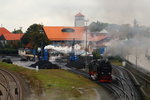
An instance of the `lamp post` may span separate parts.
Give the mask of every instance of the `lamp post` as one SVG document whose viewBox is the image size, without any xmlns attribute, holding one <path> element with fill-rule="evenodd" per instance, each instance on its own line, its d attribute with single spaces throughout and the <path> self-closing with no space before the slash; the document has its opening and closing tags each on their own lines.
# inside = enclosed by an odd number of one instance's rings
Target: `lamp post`
<svg viewBox="0 0 150 100">
<path fill-rule="evenodd" d="M 86 53 L 85 62 L 85 68 L 87 68 L 87 49 L 88 51 L 87 44 L 87 22 L 90 20 L 85 20 L 85 33 L 86 31 L 85 36 L 86 36 L 85 39 L 86 40 L 85 43 L 85 49 Z"/>
</svg>

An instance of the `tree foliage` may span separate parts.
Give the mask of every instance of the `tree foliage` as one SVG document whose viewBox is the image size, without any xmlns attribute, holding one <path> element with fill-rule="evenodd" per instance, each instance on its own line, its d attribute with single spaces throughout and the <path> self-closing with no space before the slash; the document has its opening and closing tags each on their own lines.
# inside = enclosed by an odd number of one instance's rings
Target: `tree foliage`
<svg viewBox="0 0 150 100">
<path fill-rule="evenodd" d="M 36 48 L 41 46 L 41 43 L 43 43 L 43 45 L 47 45 L 49 42 L 49 41 L 45 34 L 43 29 L 43 25 L 39 24 L 34 24 L 30 26 L 29 27 L 26 32 L 22 39 L 22 42 L 24 46 L 28 45 L 29 43 L 32 48 Z"/>
<path fill-rule="evenodd" d="M 88 29 L 92 32 L 99 32 L 103 29 L 109 24 L 105 23 L 103 23 L 98 21 L 96 22 L 92 22 L 88 27 Z"/>
<path fill-rule="evenodd" d="M 99 50 L 98 49 L 92 52 L 93 56 L 93 59 L 102 59 L 103 58 L 100 54 Z"/>
<path fill-rule="evenodd" d="M 16 34 L 19 33 L 23 33 L 21 29 L 17 29 L 17 30 L 12 31 L 12 33 Z"/>
</svg>

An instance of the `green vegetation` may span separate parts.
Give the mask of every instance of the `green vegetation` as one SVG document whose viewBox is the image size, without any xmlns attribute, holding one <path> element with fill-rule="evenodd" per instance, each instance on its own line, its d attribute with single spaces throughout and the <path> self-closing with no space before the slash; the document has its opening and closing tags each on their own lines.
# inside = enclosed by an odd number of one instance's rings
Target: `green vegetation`
<svg viewBox="0 0 150 100">
<path fill-rule="evenodd" d="M 62 99 L 65 100 L 69 98 L 71 98 L 71 100 L 93 100 L 94 96 L 95 98 L 95 92 L 91 89 L 99 86 L 97 85 L 91 81 L 79 75 L 74 74 L 65 70 L 59 69 L 40 70 L 37 72 L 34 70 L 32 70 L 17 66 L 17 65 L 8 64 L 4 63 L 0 63 L 0 68 L 2 68 L 15 72 L 19 73 L 22 76 L 28 80 L 28 82 L 35 91 L 37 94 L 41 94 L 43 90 L 46 92 L 46 96 L 50 99 L 54 100 L 58 100 Z M 41 100 L 43 99 L 44 98 L 41 98 Z M 46 99 L 44 99 L 44 100 L 48 100 Z"/>
<path fill-rule="evenodd" d="M 93 56 L 93 59 L 102 59 L 103 58 L 100 54 L 98 49 L 92 52 Z"/>
<path fill-rule="evenodd" d="M 119 56 L 115 56 L 114 58 L 114 56 L 110 56 L 109 58 L 108 56 L 109 61 L 114 65 L 118 66 L 122 66 L 122 60 Z"/>
<path fill-rule="evenodd" d="M 26 32 L 26 34 L 24 34 L 23 38 L 22 36 L 22 40 L 21 40 L 24 46 L 28 45 L 31 49 L 32 46 L 32 48 L 36 48 L 41 46 L 41 42 L 43 42 L 43 45 L 45 45 L 49 44 L 49 41 L 45 34 L 43 29 L 43 25 L 39 24 L 34 24 L 30 26 L 29 27 Z"/>
<path fill-rule="evenodd" d="M 9 48 L 1 48 L 0 51 L 0 55 L 4 55 L 15 54 L 15 55 L 18 54 L 18 50 L 17 49 Z"/>
<path fill-rule="evenodd" d="M 88 27 L 88 29 L 92 32 L 99 32 L 108 26 L 108 24 L 106 23 L 101 22 L 97 21 L 98 22 L 92 22 Z"/>
<path fill-rule="evenodd" d="M 150 97 L 145 97 L 145 100 L 150 100 Z"/>
<path fill-rule="evenodd" d="M 15 28 L 14 31 L 11 32 L 15 34 L 22 33 L 24 33 L 22 31 L 22 27 L 19 27 L 21 28 L 16 30 Z"/>
<path fill-rule="evenodd" d="M 122 62 L 117 60 L 110 60 L 110 62 L 114 65 L 118 66 L 122 66 Z"/>
</svg>

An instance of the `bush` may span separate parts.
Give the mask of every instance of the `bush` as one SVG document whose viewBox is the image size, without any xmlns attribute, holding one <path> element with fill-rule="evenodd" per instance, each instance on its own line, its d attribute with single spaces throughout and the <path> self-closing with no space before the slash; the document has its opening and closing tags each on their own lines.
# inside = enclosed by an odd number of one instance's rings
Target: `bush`
<svg viewBox="0 0 150 100">
<path fill-rule="evenodd" d="M 93 59 L 102 59 L 103 58 L 98 51 L 97 49 L 96 51 L 92 52 L 93 56 Z"/>
<path fill-rule="evenodd" d="M 121 57 L 119 56 L 109 56 L 108 59 L 110 60 L 114 60 L 123 61 Z"/>
<path fill-rule="evenodd" d="M 3 62 L 11 64 L 13 64 L 13 63 L 10 58 L 5 58 L 1 61 Z"/>
</svg>

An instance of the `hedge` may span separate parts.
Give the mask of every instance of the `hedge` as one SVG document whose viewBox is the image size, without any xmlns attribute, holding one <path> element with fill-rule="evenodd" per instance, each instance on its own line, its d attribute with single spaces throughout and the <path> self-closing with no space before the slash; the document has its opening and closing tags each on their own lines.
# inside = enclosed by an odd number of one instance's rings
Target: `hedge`
<svg viewBox="0 0 150 100">
<path fill-rule="evenodd" d="M 5 55 L 14 55 L 18 54 L 18 50 L 16 49 L 10 49 L 4 48 L 6 49 L 0 49 L 0 54 Z"/>
</svg>

